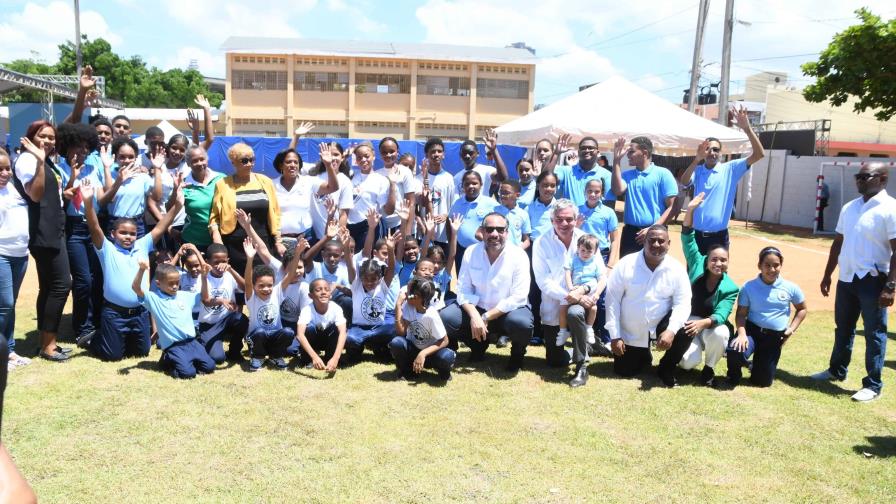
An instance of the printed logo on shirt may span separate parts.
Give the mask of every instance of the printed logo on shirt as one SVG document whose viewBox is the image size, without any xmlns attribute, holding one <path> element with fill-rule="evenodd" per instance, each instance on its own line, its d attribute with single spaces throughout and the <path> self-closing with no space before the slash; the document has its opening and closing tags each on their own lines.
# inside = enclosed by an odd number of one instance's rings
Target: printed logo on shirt
<svg viewBox="0 0 896 504">
<path fill-rule="evenodd" d="M 210 291 L 210 296 L 212 299 L 219 298 L 224 298 L 229 300 L 230 297 L 226 289 L 220 288 L 215 288 Z M 211 306 L 207 306 L 203 304 L 206 313 L 213 314 L 217 314 L 221 313 L 224 309 L 224 307 L 219 305 Z"/>
<path fill-rule="evenodd" d="M 266 328 L 270 328 L 274 325 L 275 315 L 274 310 L 276 309 L 273 305 L 269 304 L 265 304 L 258 309 L 257 316 L 257 322 L 262 326 Z"/>
<path fill-rule="evenodd" d="M 433 207 L 435 208 L 438 207 L 442 200 L 442 194 L 441 190 L 431 190 L 430 194 Z"/>
<path fill-rule="evenodd" d="M 361 309 L 363 317 L 368 321 L 373 322 L 380 322 L 384 315 L 385 304 L 382 298 L 371 296 L 367 296 L 362 302 Z"/>
<path fill-rule="evenodd" d="M 415 341 L 421 342 L 430 340 L 432 337 L 432 335 L 428 328 L 418 321 L 414 321 L 410 323 L 408 328 L 408 332 Z"/>
<path fill-rule="evenodd" d="M 780 289 L 777 289 L 777 294 L 776 294 L 779 301 L 783 301 L 785 302 L 790 300 L 790 296 L 788 292 L 784 290 Z"/>
</svg>

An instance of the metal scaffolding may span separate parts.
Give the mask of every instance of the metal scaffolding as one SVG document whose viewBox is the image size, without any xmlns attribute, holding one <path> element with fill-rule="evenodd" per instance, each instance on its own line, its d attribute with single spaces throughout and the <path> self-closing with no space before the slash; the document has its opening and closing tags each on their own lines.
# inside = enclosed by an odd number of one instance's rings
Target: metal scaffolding
<svg viewBox="0 0 896 504">
<path fill-rule="evenodd" d="M 46 92 L 44 103 L 44 115 L 49 121 L 54 122 L 53 111 L 54 96 L 62 96 L 73 100 L 77 98 L 77 90 L 68 86 L 79 83 L 79 76 L 49 75 L 32 75 L 24 74 L 0 67 L 0 92 L 22 86 L 37 90 Z M 125 104 L 116 100 L 105 98 L 105 80 L 101 76 L 97 78 L 97 89 L 101 96 L 93 101 L 93 105 L 107 108 L 124 109 Z"/>
<path fill-rule="evenodd" d="M 831 124 L 831 120 L 827 119 L 783 122 L 759 124 L 753 128 L 756 133 L 767 131 L 815 130 L 815 155 L 820 156 L 825 156 L 829 147 Z"/>
</svg>

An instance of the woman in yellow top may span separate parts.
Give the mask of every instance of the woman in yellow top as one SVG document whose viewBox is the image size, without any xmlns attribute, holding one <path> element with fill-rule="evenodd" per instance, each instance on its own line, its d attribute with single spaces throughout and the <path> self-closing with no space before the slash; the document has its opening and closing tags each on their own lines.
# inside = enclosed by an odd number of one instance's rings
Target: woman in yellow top
<svg viewBox="0 0 896 504">
<path fill-rule="evenodd" d="M 235 173 L 221 179 L 216 183 L 209 222 L 209 229 L 213 242 L 224 244 L 228 249 L 231 266 L 237 271 L 243 271 L 247 262 L 243 247 L 243 241 L 247 236 L 244 230 L 237 224 L 236 210 L 241 209 L 251 216 L 251 224 L 260 238 L 266 243 L 271 250 L 276 250 L 281 257 L 285 251 L 280 232 L 280 211 L 273 182 L 267 176 L 252 172 L 256 159 L 255 154 L 251 147 L 244 143 L 238 143 L 229 148 L 227 155 L 233 166 Z"/>
</svg>

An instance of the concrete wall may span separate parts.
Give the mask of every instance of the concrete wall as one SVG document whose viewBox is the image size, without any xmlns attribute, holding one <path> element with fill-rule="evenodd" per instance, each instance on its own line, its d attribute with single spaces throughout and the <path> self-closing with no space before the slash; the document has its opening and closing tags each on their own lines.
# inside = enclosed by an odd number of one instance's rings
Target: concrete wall
<svg viewBox="0 0 896 504">
<path fill-rule="evenodd" d="M 829 205 L 824 214 L 826 230 L 831 231 L 835 227 L 842 205 L 858 196 L 853 176 L 859 170 L 861 162 L 890 161 L 885 159 L 789 156 L 786 151 L 768 151 L 765 158 L 752 167 L 752 198 L 747 201 L 747 175 L 742 179 L 738 187 L 735 217 L 739 219 L 808 228 L 812 228 L 815 215 L 817 178 L 822 162 L 852 163 L 848 166 L 825 166 L 823 173 L 830 190 Z M 890 178 L 887 191 L 892 195 L 896 195 L 896 176 Z"/>
</svg>

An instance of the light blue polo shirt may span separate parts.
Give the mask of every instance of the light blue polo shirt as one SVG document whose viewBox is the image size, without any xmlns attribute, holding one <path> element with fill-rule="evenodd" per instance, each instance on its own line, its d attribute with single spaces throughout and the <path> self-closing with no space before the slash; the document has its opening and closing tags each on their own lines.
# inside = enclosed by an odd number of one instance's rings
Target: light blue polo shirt
<svg viewBox="0 0 896 504">
<path fill-rule="evenodd" d="M 109 302 L 127 308 L 135 308 L 141 304 L 131 286 L 139 267 L 138 260 L 148 260 L 148 254 L 154 250 L 154 246 L 151 232 L 135 241 L 131 249 L 125 249 L 106 238 L 102 247 L 97 252 L 103 271 L 103 282 L 104 298 Z M 149 292 L 149 273 L 147 272 L 143 275 L 142 288 L 144 292 Z"/>
<path fill-rule="evenodd" d="M 536 192 L 537 185 L 534 178 L 529 184 L 525 185 L 521 184 L 521 189 L 519 198 L 517 200 L 517 205 L 525 210 L 530 203 L 534 200 Z"/>
<path fill-rule="evenodd" d="M 577 206 L 585 204 L 587 200 L 585 192 L 586 186 L 589 181 L 598 177 L 603 183 L 603 201 L 615 201 L 615 197 L 612 192 L 611 187 L 611 172 L 608 170 L 596 164 L 592 170 L 587 171 L 583 170 L 579 164 L 572 166 L 560 166 L 556 168 L 554 172 L 558 179 L 557 194 L 557 198 L 566 198 L 572 200 Z"/>
<path fill-rule="evenodd" d="M 579 206 L 579 212 L 584 220 L 581 229 L 587 233 L 595 235 L 598 238 L 600 250 L 609 249 L 611 245 L 609 235 L 618 228 L 618 219 L 614 210 L 609 207 L 599 203 L 593 209 L 586 204 Z"/>
<path fill-rule="evenodd" d="M 592 281 L 596 281 L 603 275 L 603 261 L 601 257 L 595 254 L 586 261 L 582 260 L 576 252 L 567 256 L 563 269 L 571 271 L 571 278 L 573 286 L 578 286 L 587 284 Z"/>
<path fill-rule="evenodd" d="M 337 266 L 335 272 L 331 273 L 323 262 L 314 262 L 312 270 L 306 276 L 306 280 L 309 284 L 314 280 L 321 278 L 330 283 L 338 285 L 350 287 L 351 283 L 348 279 L 348 272 L 347 267 L 344 262 L 340 262 Z"/>
<path fill-rule="evenodd" d="M 192 316 L 192 310 L 199 298 L 199 293 L 193 293 L 186 291 L 177 291 L 173 297 L 162 292 L 144 291 L 144 297 L 138 299 L 141 305 L 148 309 L 155 319 L 160 348 L 164 350 L 175 343 L 196 337 L 194 322 Z"/>
<path fill-rule="evenodd" d="M 542 234 L 548 232 L 552 229 L 551 216 L 550 210 L 554 207 L 557 199 L 553 199 L 550 203 L 546 205 L 536 198 L 527 208 L 531 228 L 530 239 L 533 243 L 536 238 Z"/>
<path fill-rule="evenodd" d="M 85 161 L 84 165 L 79 174 L 77 180 L 82 181 L 88 178 L 93 186 L 103 188 L 105 178 L 102 164 L 93 164 L 88 156 Z M 62 183 L 63 187 L 67 186 L 71 178 L 71 168 L 65 159 L 60 157 L 56 165 L 60 170 L 62 174 Z M 84 216 L 84 209 L 83 204 L 78 210 L 70 200 L 65 203 L 66 215 L 75 217 Z M 94 209 L 99 208 L 98 200 L 94 195 Z"/>
<path fill-rule="evenodd" d="M 709 169 L 703 164 L 699 165 L 693 174 L 694 194 L 704 193 L 704 202 L 694 210 L 694 229 L 705 232 L 717 232 L 727 229 L 734 204 L 738 182 L 750 167 L 747 163 L 747 157 L 717 164 L 713 169 Z"/>
<path fill-rule="evenodd" d="M 522 235 L 529 235 L 532 231 L 528 213 L 517 205 L 513 209 L 509 209 L 503 205 L 498 205 L 494 210 L 504 216 L 508 222 L 508 233 L 511 243 L 519 246 L 522 242 Z"/>
<path fill-rule="evenodd" d="M 473 201 L 468 201 L 464 194 L 452 204 L 449 214 L 451 216 L 458 214 L 463 216 L 464 220 L 458 232 L 457 243 L 463 247 L 469 247 L 478 242 L 475 235 L 485 216 L 494 211 L 499 204 L 492 198 L 482 194 Z"/>
<path fill-rule="evenodd" d="M 648 227 L 657 222 L 662 214 L 666 209 L 665 199 L 678 195 L 678 184 L 670 171 L 652 163 L 642 171 L 631 169 L 623 172 L 622 177 L 627 185 L 623 220 L 625 224 L 641 227 Z"/>
<path fill-rule="evenodd" d="M 780 277 L 771 285 L 765 283 L 760 276 L 745 283 L 741 289 L 737 302 L 739 306 L 749 307 L 747 320 L 761 327 L 777 331 L 783 331 L 788 326 L 791 309 L 791 305 L 803 302 L 805 298 L 800 288 L 795 284 Z"/>
<path fill-rule="evenodd" d="M 146 205 L 146 197 L 152 190 L 154 186 L 154 180 L 148 173 L 140 173 L 126 181 L 120 186 L 108 207 L 109 215 L 116 217 L 129 217 L 134 218 L 138 217 L 142 218 Z M 118 165 L 112 167 L 112 173 L 113 177 L 117 177 Z"/>
</svg>

